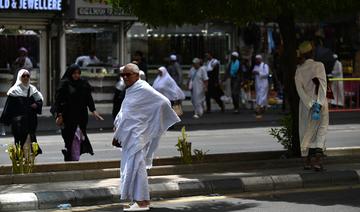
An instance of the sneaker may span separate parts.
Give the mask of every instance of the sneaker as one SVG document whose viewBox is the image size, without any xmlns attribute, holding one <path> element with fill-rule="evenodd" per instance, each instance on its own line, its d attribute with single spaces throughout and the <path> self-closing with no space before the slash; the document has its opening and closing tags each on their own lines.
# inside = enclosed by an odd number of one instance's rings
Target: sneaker
<svg viewBox="0 0 360 212">
<path fill-rule="evenodd" d="M 194 115 L 193 116 L 194 119 L 199 119 L 200 117 L 196 114 Z"/>
</svg>

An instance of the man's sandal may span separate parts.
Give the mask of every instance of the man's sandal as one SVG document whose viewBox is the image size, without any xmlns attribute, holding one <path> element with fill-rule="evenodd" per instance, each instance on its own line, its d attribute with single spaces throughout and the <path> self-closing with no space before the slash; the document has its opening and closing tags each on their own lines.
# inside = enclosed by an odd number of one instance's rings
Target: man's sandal
<svg viewBox="0 0 360 212">
<path fill-rule="evenodd" d="M 135 202 L 130 204 L 129 203 L 128 208 L 126 205 L 123 209 L 123 211 L 146 211 L 150 210 L 149 206 L 142 207 L 138 205 L 139 204 Z"/>
</svg>

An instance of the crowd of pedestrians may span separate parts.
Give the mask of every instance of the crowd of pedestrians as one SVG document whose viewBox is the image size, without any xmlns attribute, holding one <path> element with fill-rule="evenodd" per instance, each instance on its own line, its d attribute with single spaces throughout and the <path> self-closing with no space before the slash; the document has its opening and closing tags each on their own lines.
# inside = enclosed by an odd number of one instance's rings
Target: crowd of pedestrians
<svg viewBox="0 0 360 212">
<path fill-rule="evenodd" d="M 253 55 L 253 63 L 242 58 L 239 52 L 233 51 L 229 56 L 229 60 L 225 67 L 224 76 L 220 74 L 221 65 L 219 59 L 215 58 L 211 52 L 207 52 L 203 58 L 193 58 L 186 81 L 176 54 L 169 55 L 169 65 L 158 67 L 156 77 L 151 86 L 147 81 L 149 77 L 146 61 L 141 52 L 136 52 L 131 63 L 119 68 L 118 73 L 118 79 L 114 87 L 113 109 L 112 113 L 114 121 L 114 138 L 111 145 L 122 148 L 121 169 L 121 199 L 134 202 L 124 206 L 124 211 L 136 211 L 149 210 L 150 204 L 149 190 L 146 169 L 152 168 L 152 160 L 159 143 L 162 134 L 180 120 L 182 113 L 181 105 L 185 97 L 184 89 L 190 91 L 192 104 L 194 109 L 193 119 L 201 118 L 204 114 L 213 112 L 211 105 L 213 99 L 223 113 L 225 111 L 224 84 L 228 81 L 230 85 L 231 99 L 234 114 L 239 114 L 242 105 L 254 99 L 254 112 L 257 118 L 261 118 L 268 106 L 269 91 L 271 87 L 271 70 L 269 65 L 265 63 L 262 54 Z M 324 64 L 313 59 L 315 49 L 310 42 L 304 42 L 299 46 L 298 65 L 295 78 L 296 88 L 300 98 L 299 107 L 299 127 L 301 154 L 304 159 L 304 169 L 323 170 L 322 158 L 325 147 L 325 138 L 329 121 L 327 95 L 328 86 Z M 82 61 L 82 65 L 95 59 L 95 54 L 77 59 L 77 63 L 70 65 L 61 79 L 55 94 L 55 100 L 51 107 L 51 111 L 55 118 L 55 122 L 60 128 L 65 148 L 61 150 L 65 161 L 79 161 L 82 153 L 95 154 L 87 135 L 88 111 L 98 120 L 103 120 L 102 116 L 96 111 L 95 105 L 91 92 L 91 85 L 81 77 L 81 67 L 78 63 Z M 37 115 L 42 113 L 43 98 L 41 93 L 30 82 L 30 70 L 25 68 L 25 64 L 29 64 L 26 51 L 21 49 L 21 59 L 17 59 L 18 63 L 23 62 L 15 73 L 17 79 L 7 93 L 8 97 L 0 121 L 6 125 L 10 125 L 15 143 L 20 145 L 24 149 L 32 148 L 31 143 L 37 142 L 36 135 Z M 341 64 L 337 59 L 331 74 L 337 77 L 342 77 Z M 338 88 L 333 104 L 342 105 L 343 96 Z M 331 87 L 336 88 L 344 85 L 333 83 Z M 41 147 L 37 153 L 42 154 Z"/>
</svg>

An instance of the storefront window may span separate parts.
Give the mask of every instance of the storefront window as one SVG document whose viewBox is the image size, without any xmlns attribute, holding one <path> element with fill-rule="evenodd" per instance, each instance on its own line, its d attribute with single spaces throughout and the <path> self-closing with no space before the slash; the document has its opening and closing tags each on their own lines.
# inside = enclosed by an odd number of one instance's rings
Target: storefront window
<svg viewBox="0 0 360 212">
<path fill-rule="evenodd" d="M 66 30 L 66 39 L 67 65 L 74 63 L 78 57 L 83 56 L 88 56 L 93 50 L 96 54 L 97 59 L 98 58 L 100 62 L 98 64 L 105 66 L 114 66 L 119 64 L 117 49 L 118 48 L 114 48 L 118 45 L 118 32 L 117 28 L 107 27 L 94 26 L 88 27 L 74 27 Z"/>
<path fill-rule="evenodd" d="M 35 30 L 9 29 L 4 28 L 0 32 L 0 99 L 0 108 L 4 107 L 7 96 L 6 94 L 8 90 L 14 82 L 16 78 L 14 75 L 19 69 L 24 68 L 29 69 L 31 73 L 31 83 L 39 89 L 40 71 L 39 67 L 40 65 L 39 55 L 40 51 L 40 44 L 39 32 Z M 25 63 L 25 58 L 28 58 L 26 64 Z"/>
<path fill-rule="evenodd" d="M 82 72 L 82 77 L 86 78 L 92 86 L 94 99 L 96 103 L 107 103 L 112 101 L 113 91 L 115 85 L 118 72 L 119 62 L 119 32 L 116 25 L 110 26 L 93 26 L 71 27 L 66 30 L 66 60 L 67 66 L 76 63 L 81 66 Z"/>
</svg>

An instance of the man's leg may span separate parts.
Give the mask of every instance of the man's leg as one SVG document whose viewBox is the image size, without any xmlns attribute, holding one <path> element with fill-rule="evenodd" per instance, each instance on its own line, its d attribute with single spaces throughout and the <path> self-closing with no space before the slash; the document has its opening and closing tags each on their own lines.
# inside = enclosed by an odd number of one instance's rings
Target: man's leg
<svg viewBox="0 0 360 212">
<path fill-rule="evenodd" d="M 150 199 L 149 189 L 147 175 L 146 166 L 144 156 L 142 151 L 138 153 L 137 152 L 136 159 L 140 160 L 138 162 L 140 163 L 138 168 L 134 182 L 134 200 L 138 203 L 140 207 L 144 207 L 148 206 Z"/>
</svg>

